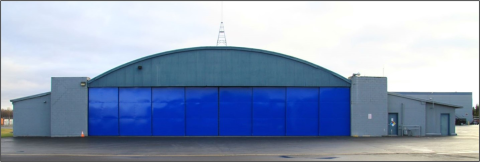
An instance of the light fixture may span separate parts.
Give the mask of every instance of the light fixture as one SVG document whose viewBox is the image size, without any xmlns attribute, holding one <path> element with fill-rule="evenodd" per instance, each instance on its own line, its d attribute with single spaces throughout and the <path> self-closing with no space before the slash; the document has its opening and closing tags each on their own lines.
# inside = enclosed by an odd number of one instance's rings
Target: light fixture
<svg viewBox="0 0 480 162">
<path fill-rule="evenodd" d="M 82 82 L 79 84 L 83 87 L 87 86 L 86 85 L 86 82 Z"/>
<path fill-rule="evenodd" d="M 136 67 L 140 70 L 142 69 L 142 66 L 140 66 Z"/>
</svg>

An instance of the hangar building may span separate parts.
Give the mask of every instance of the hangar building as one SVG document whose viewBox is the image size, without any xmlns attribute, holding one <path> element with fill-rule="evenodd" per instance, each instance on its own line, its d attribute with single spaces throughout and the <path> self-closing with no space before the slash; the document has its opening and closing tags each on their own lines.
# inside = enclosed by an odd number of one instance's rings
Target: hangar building
<svg viewBox="0 0 480 162">
<path fill-rule="evenodd" d="M 91 79 L 87 77 L 51 77 L 51 92 L 44 93 L 11 100 L 15 115 L 14 136 L 77 137 L 83 132 L 86 136 L 352 136 L 455 135 L 455 110 L 463 107 L 446 102 L 438 102 L 396 93 L 387 93 L 387 77 L 367 77 L 354 75 L 347 79 L 336 73 L 307 61 L 279 53 L 257 49 L 238 47 L 195 47 L 164 52 L 137 59 L 114 68 Z"/>
</svg>

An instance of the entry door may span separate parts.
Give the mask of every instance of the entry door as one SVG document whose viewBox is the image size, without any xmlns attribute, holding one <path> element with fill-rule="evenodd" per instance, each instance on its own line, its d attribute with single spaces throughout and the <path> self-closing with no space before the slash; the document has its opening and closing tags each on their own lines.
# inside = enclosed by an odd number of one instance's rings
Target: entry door
<svg viewBox="0 0 480 162">
<path fill-rule="evenodd" d="M 397 130 L 398 132 L 398 113 L 389 113 L 388 120 L 388 135 L 398 135 Z"/>
<path fill-rule="evenodd" d="M 441 135 L 444 136 L 448 136 L 449 134 L 449 114 L 441 114 Z"/>
</svg>

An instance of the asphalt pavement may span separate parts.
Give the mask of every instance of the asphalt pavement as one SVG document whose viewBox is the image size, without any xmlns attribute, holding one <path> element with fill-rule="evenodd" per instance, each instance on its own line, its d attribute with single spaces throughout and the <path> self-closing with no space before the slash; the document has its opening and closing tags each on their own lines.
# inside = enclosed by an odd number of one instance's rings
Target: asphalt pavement
<svg viewBox="0 0 480 162">
<path fill-rule="evenodd" d="M 101 161 L 158 161 L 162 160 L 175 161 L 193 160 L 198 161 L 247 161 L 251 160 L 260 161 L 266 160 L 281 161 L 310 161 L 315 160 L 322 161 L 326 160 L 355 161 L 363 160 L 367 161 L 376 160 L 395 160 L 462 161 L 479 161 L 479 125 L 474 125 L 456 127 L 457 136 L 435 137 L 306 137 L 112 137 L 60 138 L 1 138 L 1 161 L 75 161 L 79 160 L 84 161 L 90 160 Z"/>
</svg>

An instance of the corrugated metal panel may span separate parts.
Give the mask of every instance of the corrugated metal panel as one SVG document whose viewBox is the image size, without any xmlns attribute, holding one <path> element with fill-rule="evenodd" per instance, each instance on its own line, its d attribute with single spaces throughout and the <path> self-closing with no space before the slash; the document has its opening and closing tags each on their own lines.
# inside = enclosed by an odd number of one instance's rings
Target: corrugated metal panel
<svg viewBox="0 0 480 162">
<path fill-rule="evenodd" d="M 119 134 L 118 102 L 118 88 L 89 88 L 89 107 L 88 114 L 89 112 L 88 121 L 89 136 L 118 136 Z"/>
<path fill-rule="evenodd" d="M 185 87 L 163 87 L 161 88 L 152 88 L 152 134 L 155 136 L 185 136 Z"/>
<path fill-rule="evenodd" d="M 350 88 L 320 88 L 320 92 L 319 99 L 320 102 L 319 107 L 319 136 L 350 136 L 350 130 L 351 126 L 350 119 Z"/>
<path fill-rule="evenodd" d="M 91 87 L 139 87 L 144 86 L 148 87 L 153 86 L 318 86 L 350 87 L 350 81 L 343 77 L 327 69 L 300 59 L 278 53 L 262 50 L 238 47 L 196 47 L 165 52 L 152 55 L 129 62 L 106 72 L 90 80 L 88 86 Z M 142 66 L 141 70 L 137 69 L 138 66 Z"/>
<path fill-rule="evenodd" d="M 152 136 L 151 128 L 152 130 L 151 123 L 152 112 L 151 103 L 151 88 L 119 88 L 119 131 L 121 136 Z"/>
<path fill-rule="evenodd" d="M 251 136 L 252 132 L 252 126 L 251 128 L 252 120 L 252 87 L 220 87 L 219 90 L 220 99 L 219 104 L 219 135 L 224 136 Z"/>
<path fill-rule="evenodd" d="M 253 129 L 252 136 L 285 136 L 285 126 L 286 122 L 285 118 L 286 114 L 285 103 L 285 93 L 286 89 L 283 87 L 253 87 L 253 100 L 252 98 L 253 106 Z"/>
<path fill-rule="evenodd" d="M 218 136 L 218 87 L 187 87 L 186 90 L 185 101 L 186 99 L 186 136 Z"/>
<path fill-rule="evenodd" d="M 286 136 L 317 136 L 319 132 L 318 131 L 318 125 L 319 99 L 319 88 L 295 87 L 288 87 L 286 92 L 287 92 L 286 118 Z"/>
</svg>

